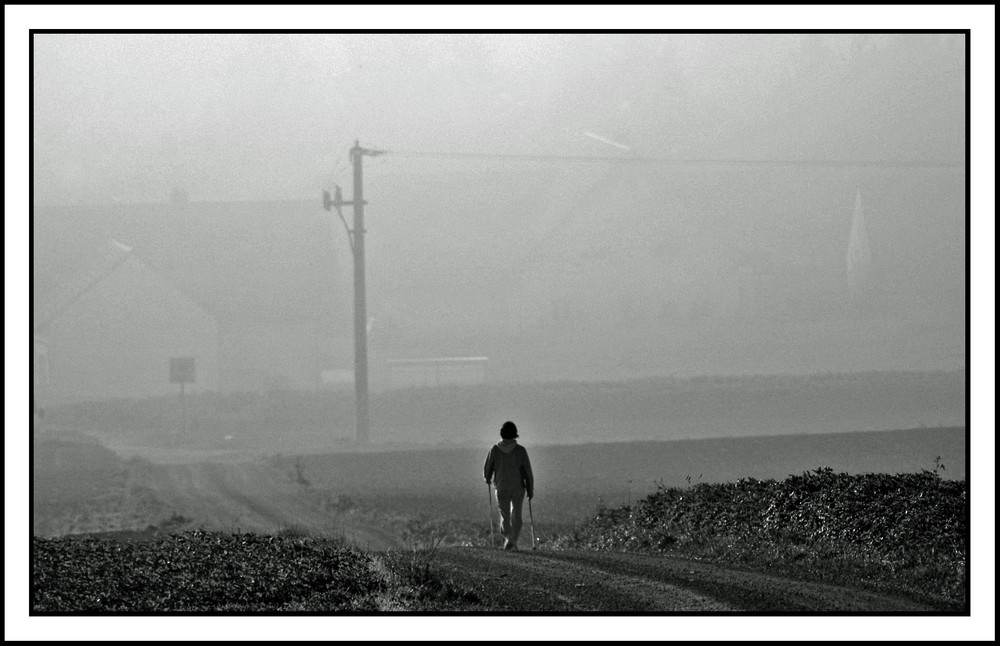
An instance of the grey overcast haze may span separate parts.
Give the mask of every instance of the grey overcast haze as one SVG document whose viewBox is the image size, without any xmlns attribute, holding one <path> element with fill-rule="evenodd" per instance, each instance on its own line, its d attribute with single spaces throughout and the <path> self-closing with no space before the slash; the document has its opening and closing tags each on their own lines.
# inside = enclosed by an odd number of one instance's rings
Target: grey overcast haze
<svg viewBox="0 0 1000 646">
<path fill-rule="evenodd" d="M 293 33 L 297 29 L 365 29 L 351 7 L 329 7 L 315 19 L 306 7 L 246 7 L 243 18 L 224 16 L 204 29 L 288 29 L 291 33 L 128 33 L 137 6 L 101 25 L 36 21 L 6 35 L 8 55 L 23 44 L 23 157 L 13 159 L 13 102 L 7 99 L 7 183 L 31 188 L 20 219 L 7 201 L 7 237 L 22 220 L 28 243 L 6 245 L 8 285 L 24 283 L 32 346 L 24 403 L 31 403 L 31 432 L 7 438 L 7 514 L 29 518 L 34 538 L 112 531 L 236 530 L 271 533 L 327 522 L 346 540 L 386 550 L 408 537 L 384 519 L 439 518 L 487 538 L 480 462 L 506 420 L 515 420 L 539 482 L 530 541 L 589 516 L 595 503 L 630 504 L 656 487 L 751 478 L 779 478 L 829 464 L 838 471 L 900 473 L 939 467 L 946 480 L 976 479 L 975 552 L 993 541 L 993 179 L 993 101 L 992 10 L 937 21 L 926 7 L 901 7 L 898 21 L 869 6 L 851 26 L 852 6 L 828 9 L 831 33 L 815 31 L 821 7 L 792 8 L 789 26 L 759 24 L 772 7 L 708 9 L 746 18 L 747 32 L 677 19 L 676 31 L 610 33 L 647 24 L 623 25 L 617 7 L 598 25 L 578 24 L 567 8 L 565 29 L 605 29 L 609 32 Z M 365 378 L 360 380 L 353 199 L 364 177 Z M 133 28 L 194 30 L 215 11 L 182 24 L 191 8 L 150 7 Z M 860 634 L 862 639 L 963 636 L 960 630 L 911 622 Z M 548 28 L 508 23 L 536 8 L 474 6 L 482 29 Z M 384 7 L 387 29 L 435 29 L 422 18 L 402 7 Z M 816 617 L 814 635 L 852 633 L 853 621 Z M 12 475 L 31 462 L 32 508 Z M 972 580 L 977 605 L 994 593 L 984 576 Z M 8 313 L 7 357 L 23 348 Z M 651 10 L 648 29 L 674 29 L 667 17 Z M 992 556 L 977 552 L 973 570 L 992 573 Z M 232 636 L 287 636 L 264 625 Z M 362 173 L 351 163 L 354 146 L 364 149 Z M 798 628 L 777 629 L 776 638 L 803 638 Z M 273 9 L 272 23 L 240 23 Z M 68 636 L 28 625 L 22 634 Z M 579 637 L 629 635 L 619 627 Z M 339 214 L 323 195 L 347 200 Z M 107 638 L 133 638 L 111 625 Z M 8 373 L 7 402 L 18 386 Z"/>
<path fill-rule="evenodd" d="M 37 34 L 34 38 L 34 119 L 35 281 L 40 294 L 62 280 L 47 256 L 66 258 L 59 237 L 79 243 L 91 223 L 96 237 L 119 238 L 149 264 L 198 271 L 193 255 L 215 225 L 198 205 L 225 204 L 231 217 L 245 210 L 247 223 L 217 238 L 260 237 L 245 262 L 329 304 L 329 342 L 316 373 L 350 369 L 351 251 L 340 221 L 321 210 L 321 192 L 339 185 L 350 199 L 352 177 L 348 151 L 355 141 L 386 154 L 365 159 L 368 295 L 373 363 L 427 357 L 487 356 L 499 381 L 895 370 L 955 370 L 965 366 L 965 40 L 958 34 L 467 34 Z M 249 214 L 257 203 L 304 204 L 301 228 L 287 207 L 280 228 L 292 238 L 314 224 L 322 234 L 308 234 L 330 270 L 322 277 L 291 274 L 297 242 L 279 250 Z M 95 222 L 113 212 L 132 224 L 145 216 L 176 238 L 169 252 L 162 239 Z M 142 213 L 180 197 L 190 205 L 190 223 Z"/>
</svg>

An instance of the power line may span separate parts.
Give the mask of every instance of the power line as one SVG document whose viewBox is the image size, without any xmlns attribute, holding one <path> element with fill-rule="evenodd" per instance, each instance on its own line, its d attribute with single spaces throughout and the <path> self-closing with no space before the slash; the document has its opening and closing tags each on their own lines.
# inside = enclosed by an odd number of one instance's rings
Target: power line
<svg viewBox="0 0 1000 646">
<path fill-rule="evenodd" d="M 744 166 L 844 168 L 902 168 L 925 169 L 965 169 L 965 162 L 896 160 L 875 160 L 861 161 L 826 159 L 765 159 L 695 158 L 629 157 L 541 154 L 468 153 L 423 151 L 387 151 L 388 154 L 399 157 L 419 158 L 499 160 L 512 161 L 541 161 L 595 163 L 612 163 L 668 165 L 721 165 Z"/>
</svg>

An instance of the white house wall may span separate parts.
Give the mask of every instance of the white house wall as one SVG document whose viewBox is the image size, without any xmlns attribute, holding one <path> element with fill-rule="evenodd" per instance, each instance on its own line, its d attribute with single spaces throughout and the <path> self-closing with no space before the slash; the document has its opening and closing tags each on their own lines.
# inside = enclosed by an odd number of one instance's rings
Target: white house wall
<svg viewBox="0 0 1000 646">
<path fill-rule="evenodd" d="M 54 402 L 121 397 L 144 397 L 179 393 L 179 385 L 169 382 L 169 361 L 171 357 L 195 357 L 196 381 L 185 386 L 185 392 L 192 393 L 215 390 L 218 386 L 217 325 L 214 318 L 140 262 L 131 258 L 92 288 L 50 324 L 45 334 L 45 352 L 48 358 L 48 383 L 36 385 L 38 397 Z"/>
</svg>

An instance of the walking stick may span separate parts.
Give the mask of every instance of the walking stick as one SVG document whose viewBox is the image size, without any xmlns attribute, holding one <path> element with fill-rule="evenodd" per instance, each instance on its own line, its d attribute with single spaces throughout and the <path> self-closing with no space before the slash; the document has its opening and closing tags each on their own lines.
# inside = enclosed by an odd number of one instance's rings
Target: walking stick
<svg viewBox="0 0 1000 646">
<path fill-rule="evenodd" d="M 494 527 L 492 511 L 492 493 L 490 487 L 490 483 L 488 482 L 486 483 L 488 495 L 488 505 L 490 522 L 491 532 L 491 547 L 495 548 L 495 544 Z"/>
<path fill-rule="evenodd" d="M 533 515 L 531 503 L 531 498 L 528 499 L 529 505 L 529 515 L 531 532 L 532 540 L 532 548 L 534 551 L 537 547 L 534 530 L 533 523 Z"/>
</svg>

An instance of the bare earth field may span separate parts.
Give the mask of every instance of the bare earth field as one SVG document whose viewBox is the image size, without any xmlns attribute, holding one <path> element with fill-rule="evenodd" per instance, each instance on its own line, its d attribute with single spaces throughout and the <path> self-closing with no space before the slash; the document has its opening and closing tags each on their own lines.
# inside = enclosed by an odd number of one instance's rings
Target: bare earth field
<svg viewBox="0 0 1000 646">
<path fill-rule="evenodd" d="M 628 504 L 656 490 L 657 485 L 681 487 L 702 482 L 724 482 L 742 478 L 779 478 L 824 466 L 849 473 L 918 471 L 944 464 L 943 477 L 965 479 L 965 375 L 960 372 L 641 379 L 625 382 L 418 388 L 376 394 L 372 401 L 373 444 L 361 448 L 347 439 L 354 431 L 353 399 L 350 394 L 314 392 L 204 394 L 189 398 L 187 426 L 181 425 L 177 398 L 92 402 L 53 407 L 35 429 L 35 532 L 47 535 L 162 524 L 164 515 L 205 527 L 279 529 L 293 525 L 313 531 L 347 530 L 322 514 L 372 508 L 407 517 L 429 516 L 485 525 L 485 490 L 478 472 L 502 419 L 516 419 L 531 456 L 537 482 L 536 510 L 540 526 L 554 529 L 576 522 L 602 505 Z M 268 512 L 259 500 L 294 498 Z M 300 497 L 324 509 L 317 518 L 312 513 Z"/>
<path fill-rule="evenodd" d="M 134 457 L 124 461 L 86 435 L 47 434 L 36 437 L 34 481 L 34 533 L 45 536 L 121 530 L 202 528 L 208 530 L 274 532 L 295 530 L 350 538 L 362 546 L 382 548 L 407 541 L 407 521 L 436 524 L 440 534 L 451 524 L 459 528 L 451 534 L 482 539 L 488 529 L 487 491 L 480 474 L 486 449 L 424 448 L 405 451 L 356 452 L 219 461 L 156 463 Z M 850 473 L 901 473 L 934 469 L 937 457 L 945 467 L 944 477 L 964 478 L 964 428 L 792 436 L 554 446 L 529 446 L 537 483 L 533 510 L 538 534 L 542 541 L 591 515 L 601 505 L 615 506 L 637 501 L 660 485 L 681 487 L 700 482 L 728 482 L 742 477 L 781 478 L 823 466 Z"/>
<path fill-rule="evenodd" d="M 381 610 L 528 612 L 917 612 L 954 611 L 954 603 L 804 581 L 676 556 L 593 552 L 559 547 L 559 539 L 601 508 L 634 504 L 660 488 L 749 479 L 779 479 L 824 467 L 850 474 L 935 472 L 943 478 L 965 480 L 966 429 L 959 425 L 893 430 L 860 430 L 890 419 L 955 418 L 965 396 L 951 378 L 868 376 L 855 383 L 833 378 L 796 384 L 780 381 L 740 391 L 727 381 L 654 387 L 629 391 L 613 386 L 598 390 L 591 418 L 610 420 L 617 415 L 629 430 L 612 434 L 590 433 L 591 441 L 566 442 L 567 425 L 546 440 L 530 423 L 523 426 L 521 442 L 528 448 L 537 481 L 532 516 L 539 549 L 512 554 L 490 550 L 490 513 L 480 469 L 488 447 L 496 438 L 484 433 L 474 442 L 447 435 L 472 418 L 444 404 L 474 399 L 477 392 L 402 392 L 390 417 L 436 413 L 451 421 L 424 442 L 378 441 L 364 448 L 347 442 L 321 443 L 320 409 L 302 412 L 296 423 L 293 404 L 276 409 L 294 425 L 275 433 L 271 396 L 239 402 L 202 402 L 202 427 L 180 432 L 169 429 L 171 417 L 151 413 L 164 402 L 115 402 L 58 409 L 33 431 L 33 534 L 39 537 L 102 537 L 144 541 L 192 530 L 341 540 L 371 555 L 376 573 L 387 554 L 412 554 L 417 565 L 426 557 L 453 596 L 430 602 L 386 598 L 373 603 Z M 674 403 L 673 414 L 693 418 L 700 402 L 712 401 L 696 424 L 707 429 L 703 438 L 641 439 L 665 399 Z M 821 432 L 837 418 L 836 405 L 852 406 L 848 432 Z M 592 385 L 550 389 L 546 395 L 580 402 Z M 773 435 L 760 431 L 768 417 L 781 416 L 783 410 L 789 416 Z M 893 416 L 908 400 L 924 397 L 917 411 Z M 737 434 L 739 411 L 745 412 L 753 431 Z M 536 420 L 558 412 L 536 400 Z M 206 433 L 208 413 L 219 416 L 221 426 Z M 876 401 L 888 410 L 866 417 Z M 812 409 L 818 416 L 816 425 L 802 422 Z M 870 386 L 878 392 L 867 399 L 858 394 Z M 531 535 L 526 508 L 524 535 Z"/>
<path fill-rule="evenodd" d="M 409 388 L 371 394 L 371 450 L 403 450 L 433 447 L 463 447 L 478 449 L 495 440 L 500 426 L 507 419 L 516 421 L 524 442 L 531 446 L 797 435 L 881 430 L 964 426 L 966 419 L 966 380 L 963 372 L 869 373 L 842 375 L 728 377 L 679 379 L 656 378 L 618 382 L 566 382 Z M 183 405 L 178 396 L 79 403 L 47 407 L 44 426 L 53 429 L 89 433 L 124 457 L 138 456 L 164 462 L 217 460 L 275 455 L 329 454 L 354 451 L 355 415 L 353 391 L 275 391 L 263 393 L 203 393 L 187 396 Z"/>
<path fill-rule="evenodd" d="M 921 429 L 906 431 L 675 442 L 533 447 L 540 483 L 533 506 L 538 549 L 511 553 L 490 549 L 488 512 L 478 473 L 482 452 L 465 449 L 349 453 L 293 457 L 274 456 L 250 461 L 155 463 L 136 458 L 122 460 L 89 438 L 36 437 L 35 535 L 42 536 L 76 535 L 143 542 L 193 529 L 251 535 L 305 536 L 343 540 L 371 555 L 373 572 L 392 577 L 380 563 L 390 555 L 411 554 L 415 563 L 433 563 L 434 577 L 447 587 L 443 599 L 428 601 L 394 597 L 371 601 L 377 611 L 556 613 L 691 613 L 778 612 L 915 613 L 954 612 L 955 602 L 792 578 L 679 556 L 562 549 L 549 544 L 589 515 L 605 500 L 618 506 L 621 495 L 639 497 L 641 478 L 655 475 L 688 481 L 680 472 L 705 468 L 693 482 L 749 471 L 781 477 L 825 462 L 861 472 L 878 464 L 882 471 L 910 471 L 928 456 L 927 464 L 964 464 L 964 429 Z M 633 477 L 634 489 L 621 492 L 621 478 Z M 532 535 L 528 517 L 522 536 Z M 94 469 L 80 467 L 89 458 Z"/>
</svg>

